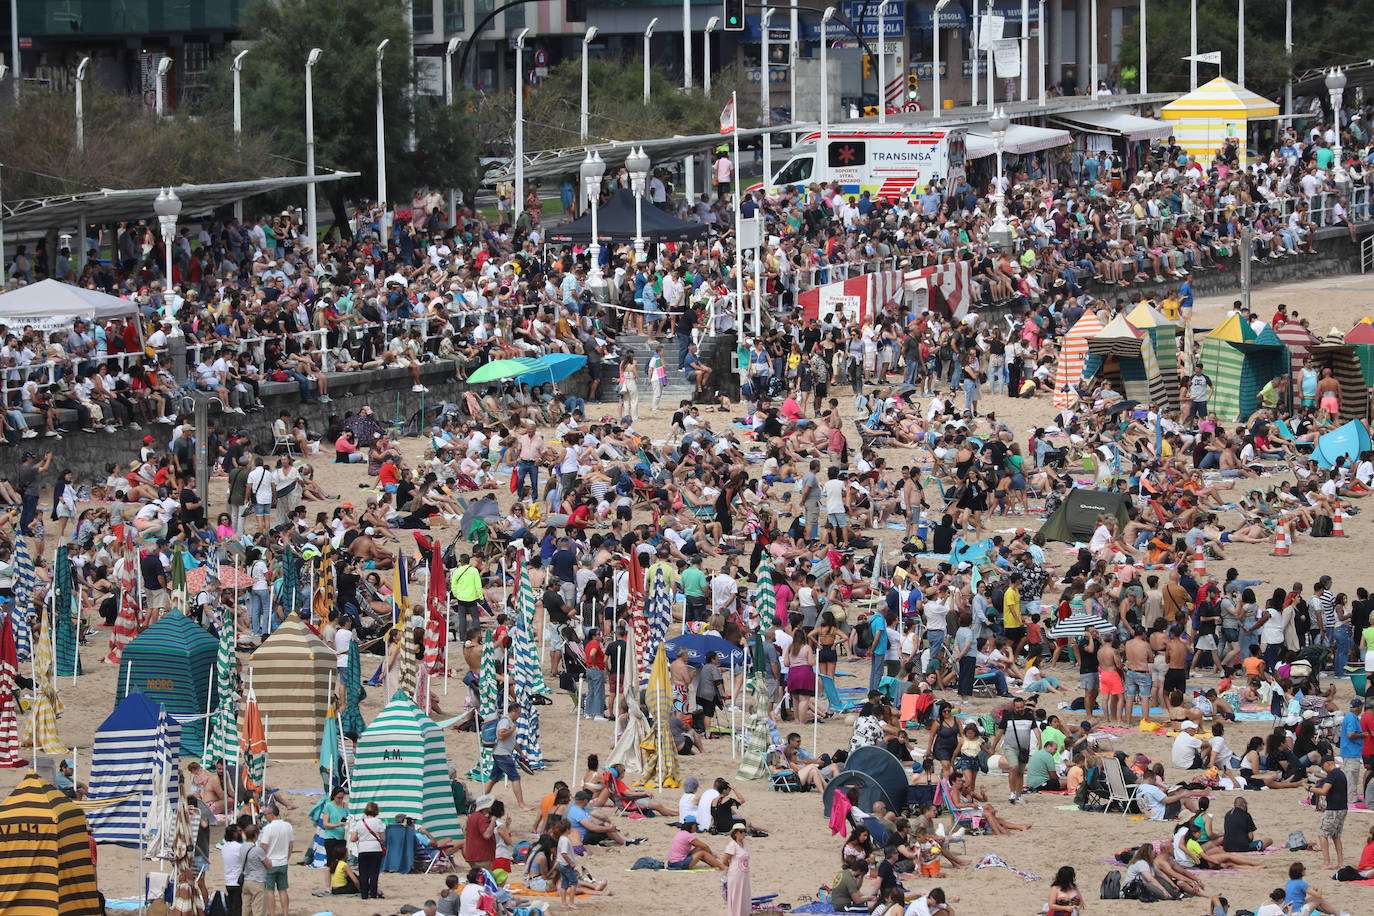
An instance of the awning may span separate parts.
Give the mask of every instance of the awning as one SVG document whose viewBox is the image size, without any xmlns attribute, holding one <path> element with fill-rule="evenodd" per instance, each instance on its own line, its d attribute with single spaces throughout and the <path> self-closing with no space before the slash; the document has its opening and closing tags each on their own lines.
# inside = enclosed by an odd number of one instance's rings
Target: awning
<svg viewBox="0 0 1374 916">
<path fill-rule="evenodd" d="M 6 204 L 4 211 L 4 230 L 8 233 L 38 232 L 74 225 L 83 217 L 90 223 L 110 223 L 128 220 L 155 219 L 154 203 L 162 188 L 138 189 L 105 189 L 81 194 L 15 201 Z M 232 182 L 175 186 L 174 190 L 182 202 L 182 213 L 186 216 L 207 212 L 255 195 L 280 192 L 314 183 L 318 184 L 359 177 L 359 172 L 330 172 L 313 177 L 292 176 Z"/>
<path fill-rule="evenodd" d="M 1063 113 L 1055 116 L 1052 120 L 1063 123 L 1070 128 L 1115 136 L 1120 136 L 1132 141 L 1164 139 L 1174 130 L 1173 125 L 1162 121 L 1137 116 L 1122 110 L 1106 110 L 1096 111 L 1087 110 Z"/>
<path fill-rule="evenodd" d="M 1009 127 L 1004 142 L 1004 152 L 1008 154 L 1024 154 L 1069 144 L 1073 140 L 1067 131 L 1012 123 Z M 966 142 L 966 158 L 971 159 L 995 156 L 996 149 L 991 133 L 986 122 L 969 125 Z"/>
<path fill-rule="evenodd" d="M 46 279 L 0 295 L 0 321 L 12 328 L 16 328 L 28 325 L 45 332 L 71 326 L 76 319 L 104 322 L 117 317 L 132 317 L 138 314 L 137 303 L 92 289 L 88 289 L 50 279 Z"/>
</svg>

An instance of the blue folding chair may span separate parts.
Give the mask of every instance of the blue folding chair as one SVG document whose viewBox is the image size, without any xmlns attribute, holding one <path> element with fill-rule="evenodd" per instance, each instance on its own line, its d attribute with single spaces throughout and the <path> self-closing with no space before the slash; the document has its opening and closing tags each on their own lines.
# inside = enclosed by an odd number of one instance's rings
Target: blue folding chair
<svg viewBox="0 0 1374 916">
<path fill-rule="evenodd" d="M 846 712 L 855 710 L 862 706 L 867 700 L 866 691 L 862 694 L 846 698 L 841 696 L 833 678 L 823 674 L 819 675 L 825 697 L 831 712 Z"/>
</svg>

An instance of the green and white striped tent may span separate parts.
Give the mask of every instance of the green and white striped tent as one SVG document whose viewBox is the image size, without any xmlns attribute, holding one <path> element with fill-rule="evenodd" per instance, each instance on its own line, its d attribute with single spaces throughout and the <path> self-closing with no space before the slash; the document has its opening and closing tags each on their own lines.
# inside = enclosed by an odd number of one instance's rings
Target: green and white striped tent
<svg viewBox="0 0 1374 916">
<path fill-rule="evenodd" d="M 126 645 L 122 654 L 114 705 L 118 706 L 129 692 L 142 692 L 165 707 L 168 713 L 182 723 L 182 754 L 200 757 L 205 739 L 206 713 L 212 711 L 213 675 L 218 643 L 206 630 L 177 611 L 172 610 Z"/>
<path fill-rule="evenodd" d="M 436 837 L 461 838 L 464 830 L 455 808 L 449 782 L 443 731 L 399 690 L 358 739 L 351 785 L 351 804 L 360 809 L 370 801 L 378 804 L 384 822 L 402 814 L 412 818 Z"/>
<path fill-rule="evenodd" d="M 1167 393 L 1155 355 L 1152 337 L 1136 327 L 1119 314 L 1097 334 L 1088 339 L 1088 353 L 1082 374 L 1085 379 L 1100 374 L 1114 374 L 1119 376 L 1125 397 L 1143 404 L 1151 404 L 1163 407 L 1168 405 Z"/>
<path fill-rule="evenodd" d="M 1347 343 L 1336 328 L 1332 328 L 1328 335 L 1310 346 L 1311 364 L 1320 375 L 1323 369 L 1330 368 L 1339 385 L 1339 415 L 1337 421 L 1341 423 L 1356 419 L 1365 419 L 1369 410 L 1369 388 L 1365 385 L 1356 344 Z"/>
<path fill-rule="evenodd" d="M 1208 408 L 1221 422 L 1233 422 L 1249 417 L 1257 407 L 1259 390 L 1273 378 L 1290 374 L 1287 348 L 1270 327 L 1265 325 L 1258 334 L 1237 314 L 1229 317 L 1203 339 L 1201 355 L 1203 370 L 1211 379 L 1213 391 Z"/>
</svg>

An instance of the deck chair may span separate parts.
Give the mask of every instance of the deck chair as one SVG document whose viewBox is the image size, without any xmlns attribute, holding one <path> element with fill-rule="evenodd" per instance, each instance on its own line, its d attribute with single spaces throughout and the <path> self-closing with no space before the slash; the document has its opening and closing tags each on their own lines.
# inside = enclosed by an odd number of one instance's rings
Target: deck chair
<svg viewBox="0 0 1374 916">
<path fill-rule="evenodd" d="M 980 809 L 972 806 L 962 807 L 955 806 L 950 800 L 950 788 L 948 779 L 941 779 L 938 784 L 934 802 L 938 810 L 942 809 L 948 812 L 953 819 L 956 829 L 961 826 L 971 830 L 977 830 L 982 828 L 983 822 Z"/>
<path fill-rule="evenodd" d="M 1105 810 L 1110 811 L 1113 805 L 1120 805 L 1123 815 L 1129 814 L 1136 801 L 1135 787 L 1126 784 L 1121 762 L 1116 756 L 1103 756 L 1102 760 L 1104 773 L 1108 789 L 1108 796 Z"/>
<path fill-rule="evenodd" d="M 1278 420 L 1275 424 L 1277 428 L 1279 436 L 1287 441 L 1300 451 L 1311 452 L 1315 447 L 1315 442 L 1300 442 L 1285 420 Z"/>
<path fill-rule="evenodd" d="M 385 826 L 384 837 L 385 853 L 382 865 L 382 871 L 408 874 L 412 872 L 415 860 L 416 832 L 411 825 L 399 823 L 390 823 Z"/>
<path fill-rule="evenodd" d="M 876 848 L 886 848 L 891 838 L 890 832 L 880 818 L 870 815 L 864 819 L 863 825 L 869 832 Z"/>
<path fill-rule="evenodd" d="M 770 774 L 770 786 L 775 791 L 789 793 L 797 793 L 805 791 L 806 787 L 802 785 L 795 771 L 787 770 Z"/>
<path fill-rule="evenodd" d="M 418 840 L 418 835 L 414 847 L 414 858 L 416 866 L 422 866 L 423 874 L 430 874 L 436 871 L 450 872 L 455 864 L 451 853 L 456 847 L 447 849 L 431 845 L 422 845 Z"/>
<path fill-rule="evenodd" d="M 831 712 L 847 712 L 856 710 L 867 701 L 866 690 L 863 694 L 846 698 L 841 696 L 833 678 L 823 674 L 818 676 L 822 684 L 823 692 Z"/>
</svg>

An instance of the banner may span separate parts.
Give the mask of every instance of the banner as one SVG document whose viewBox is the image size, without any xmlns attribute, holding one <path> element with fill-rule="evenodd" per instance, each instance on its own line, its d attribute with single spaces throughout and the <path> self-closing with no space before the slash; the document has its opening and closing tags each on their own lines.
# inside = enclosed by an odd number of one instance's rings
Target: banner
<svg viewBox="0 0 1374 916">
<path fill-rule="evenodd" d="M 994 43 L 993 50 L 996 77 L 1002 79 L 1016 78 L 1020 76 L 1020 39 L 999 39 Z"/>
</svg>

